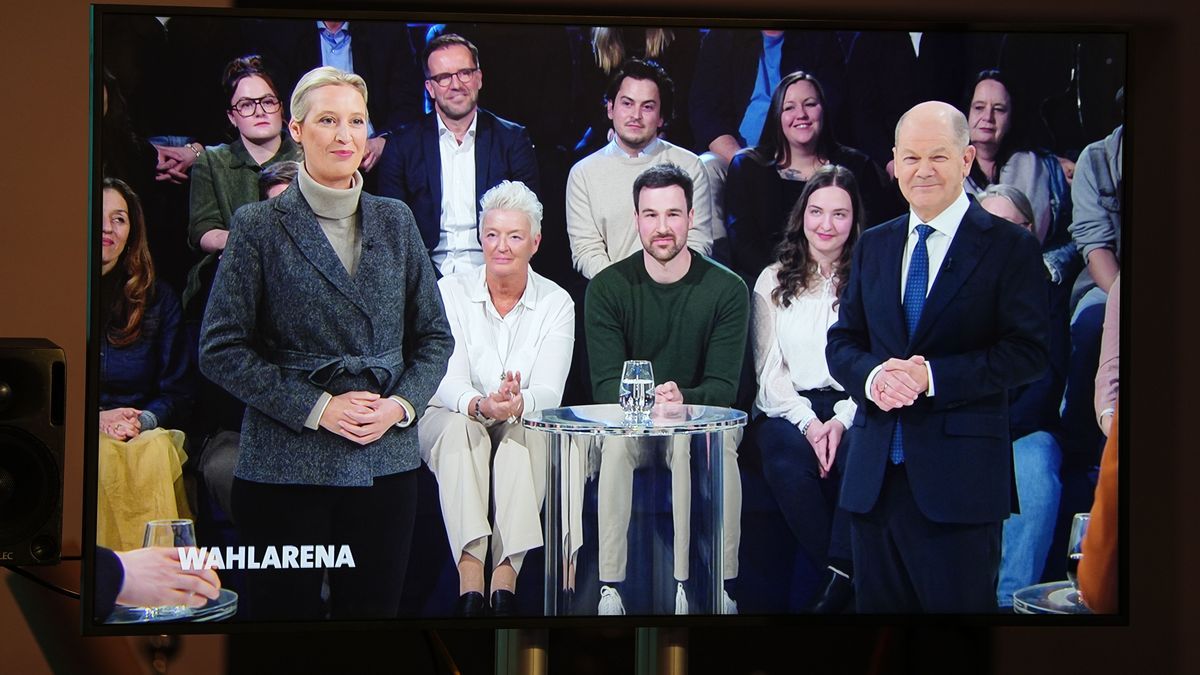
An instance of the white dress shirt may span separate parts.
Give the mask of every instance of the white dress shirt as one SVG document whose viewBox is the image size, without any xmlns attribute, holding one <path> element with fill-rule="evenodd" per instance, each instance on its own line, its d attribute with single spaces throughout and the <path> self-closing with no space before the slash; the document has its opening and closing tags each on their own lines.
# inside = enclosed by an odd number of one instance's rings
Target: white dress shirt
<svg viewBox="0 0 1200 675">
<path fill-rule="evenodd" d="M 477 112 L 460 145 L 453 132 L 446 127 L 440 115 L 435 113 L 438 128 L 442 194 L 439 239 L 432 253 L 432 262 L 444 276 L 477 268 L 483 264 L 483 256 L 477 233 L 477 209 L 475 151 L 475 140 L 478 117 Z"/>
<path fill-rule="evenodd" d="M 951 205 L 929 221 L 923 221 L 910 209 L 908 227 L 908 236 L 903 257 L 900 290 L 900 299 L 902 304 L 908 275 L 909 264 L 914 250 L 919 240 L 917 226 L 923 223 L 928 225 L 934 229 L 926 238 L 929 265 L 928 284 L 925 293 L 927 297 L 946 259 L 946 255 L 960 224 L 971 204 L 964 190 Z M 868 399 L 874 401 L 872 394 L 871 385 L 875 377 L 882 369 L 881 364 L 870 372 L 867 378 L 865 391 Z M 925 395 L 935 396 L 934 378 L 931 365 L 927 360 L 925 364 L 929 385 Z"/>
<path fill-rule="evenodd" d="M 845 390 L 830 374 L 824 354 L 828 328 L 836 322 L 838 314 L 833 305 L 836 298 L 833 277 L 824 278 L 819 286 L 807 289 L 798 297 L 792 298 L 787 308 L 778 306 L 771 297 L 778 284 L 779 263 L 773 263 L 759 275 L 754 288 L 752 312 L 754 356 L 758 385 L 755 406 L 768 416 L 785 418 L 799 428 L 816 416 L 809 400 L 797 392 L 830 387 L 840 392 Z M 857 408 L 852 398 L 847 397 L 834 405 L 834 417 L 849 429 Z"/>
<path fill-rule="evenodd" d="M 468 405 L 475 396 L 488 396 L 499 388 L 502 374 L 507 371 L 520 372 L 524 411 L 530 412 L 559 406 L 572 357 L 575 325 L 573 300 L 561 287 L 530 269 L 525 292 L 511 311 L 501 317 L 492 302 L 485 280 L 486 268 L 482 267 L 442 278 L 438 283 L 455 344 L 446 372 L 431 404 L 469 415 Z"/>
</svg>

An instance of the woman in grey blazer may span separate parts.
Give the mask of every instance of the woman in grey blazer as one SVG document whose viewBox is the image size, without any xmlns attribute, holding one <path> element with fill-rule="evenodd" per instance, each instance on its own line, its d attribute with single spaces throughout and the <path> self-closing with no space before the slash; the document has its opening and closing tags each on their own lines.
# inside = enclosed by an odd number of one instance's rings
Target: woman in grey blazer
<svg viewBox="0 0 1200 675">
<path fill-rule="evenodd" d="M 245 615 L 253 619 L 388 618 L 397 614 L 409 550 L 416 504 L 416 470 L 420 464 L 415 411 L 424 410 L 445 371 L 453 344 L 429 259 L 407 205 L 363 193 L 360 166 L 367 139 L 367 91 L 362 78 L 326 66 L 306 73 L 292 94 L 289 132 L 305 153 L 297 183 L 275 198 L 238 209 L 202 325 L 200 366 L 205 375 L 247 404 L 232 496 L 233 517 L 247 552 Z M 324 568 L 328 569 L 330 594 L 327 608 L 320 599 Z"/>
</svg>

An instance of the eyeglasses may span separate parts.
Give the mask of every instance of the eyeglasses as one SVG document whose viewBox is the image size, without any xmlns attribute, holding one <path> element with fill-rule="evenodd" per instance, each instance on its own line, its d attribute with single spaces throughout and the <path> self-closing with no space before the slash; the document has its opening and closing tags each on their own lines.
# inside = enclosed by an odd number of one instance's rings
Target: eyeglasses
<svg viewBox="0 0 1200 675">
<path fill-rule="evenodd" d="M 281 102 L 275 95 L 269 95 L 258 98 L 246 98 L 240 99 L 231 106 L 230 110 L 236 112 L 243 117 L 250 117 L 255 114 L 256 108 L 261 107 L 264 113 L 271 114 L 278 112 L 281 107 Z"/>
<path fill-rule="evenodd" d="M 450 73 L 444 73 L 436 75 L 432 75 L 426 78 L 441 87 L 446 87 L 450 85 L 451 77 L 456 78 L 461 83 L 465 83 L 472 78 L 479 72 L 480 68 L 465 68 L 456 72 Z"/>
</svg>

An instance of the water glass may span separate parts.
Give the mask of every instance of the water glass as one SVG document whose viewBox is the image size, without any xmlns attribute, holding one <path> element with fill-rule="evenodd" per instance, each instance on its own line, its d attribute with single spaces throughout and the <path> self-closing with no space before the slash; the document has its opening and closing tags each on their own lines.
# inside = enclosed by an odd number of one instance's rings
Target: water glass
<svg viewBox="0 0 1200 675">
<path fill-rule="evenodd" d="M 1067 568 L 1068 578 L 1074 589 L 1078 592 L 1077 570 L 1083 556 L 1082 543 L 1085 536 L 1090 518 L 1090 513 L 1077 513 L 1073 517 L 1069 538 Z"/>
<path fill-rule="evenodd" d="M 624 362 L 620 384 L 619 401 L 624 412 L 627 417 L 643 417 L 653 408 L 655 398 L 654 391 L 655 385 L 651 363 L 645 360 L 628 360 Z"/>
<path fill-rule="evenodd" d="M 182 547 L 187 548 L 197 546 L 193 521 L 189 519 L 162 519 L 148 521 L 144 531 L 143 547 Z M 144 619 L 157 621 L 183 618 L 189 615 L 191 611 L 186 605 L 173 605 L 171 606 L 149 607 L 140 608 Z"/>
</svg>

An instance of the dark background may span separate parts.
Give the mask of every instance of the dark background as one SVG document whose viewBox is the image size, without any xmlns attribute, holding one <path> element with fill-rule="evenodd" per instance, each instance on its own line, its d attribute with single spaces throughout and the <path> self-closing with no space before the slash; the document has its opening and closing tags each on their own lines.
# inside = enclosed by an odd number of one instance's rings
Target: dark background
<svg viewBox="0 0 1200 675">
<path fill-rule="evenodd" d="M 1021 30 L 1059 23 L 1083 30 L 1090 22 L 1130 26 L 1127 175 L 1132 189 L 1124 225 L 1133 238 L 1124 288 L 1127 314 L 1125 391 L 1122 422 L 1130 440 L 1122 455 L 1129 479 L 1129 627 L 973 628 L 923 622 L 885 631 L 853 626 L 758 627 L 692 630 L 691 672 L 792 672 L 817 663 L 816 672 L 863 672 L 882 644 L 882 672 L 971 672 L 1022 673 L 1102 672 L 1193 673 L 1200 661 L 1196 579 L 1199 449 L 1190 439 L 1192 397 L 1183 387 L 1197 376 L 1194 261 L 1199 228 L 1192 221 L 1197 133 L 1200 50 L 1200 20 L 1183 3 L 1166 0 L 1018 0 L 968 7 L 960 0 L 930 0 L 905 6 L 878 0 L 773 1 L 769 0 L 606 0 L 525 0 L 519 3 L 476 2 L 468 9 L 513 9 L 567 15 L 623 11 L 633 15 L 670 15 L 953 21 L 956 28 L 982 27 L 981 21 Z M 0 336 L 45 336 L 65 348 L 68 362 L 68 422 L 63 551 L 78 554 L 81 538 L 87 251 L 89 4 L 84 0 L 41 0 L 6 6 L 0 62 L 6 64 L 5 92 L 0 101 Z M 78 606 L 0 571 L 0 672 L 149 672 L 147 638 L 79 638 Z M 634 658 L 632 630 L 553 632 L 550 643 L 554 672 L 631 672 Z M 334 659 L 387 653 L 390 671 L 425 671 L 432 661 L 424 638 L 411 633 L 389 638 L 361 635 L 362 646 L 342 651 L 330 637 L 320 641 Z M 187 636 L 171 662 L 172 673 L 222 672 L 228 640 L 217 636 Z M 491 671 L 492 634 L 455 632 L 443 635 L 452 655 L 468 673 Z M 78 588 L 77 562 L 40 572 L 66 586 Z M 156 5 L 231 6 L 231 2 L 145 2 Z M 443 9 L 431 4 L 394 3 L 400 10 Z M 259 637 L 238 641 L 266 647 L 281 638 Z"/>
</svg>

